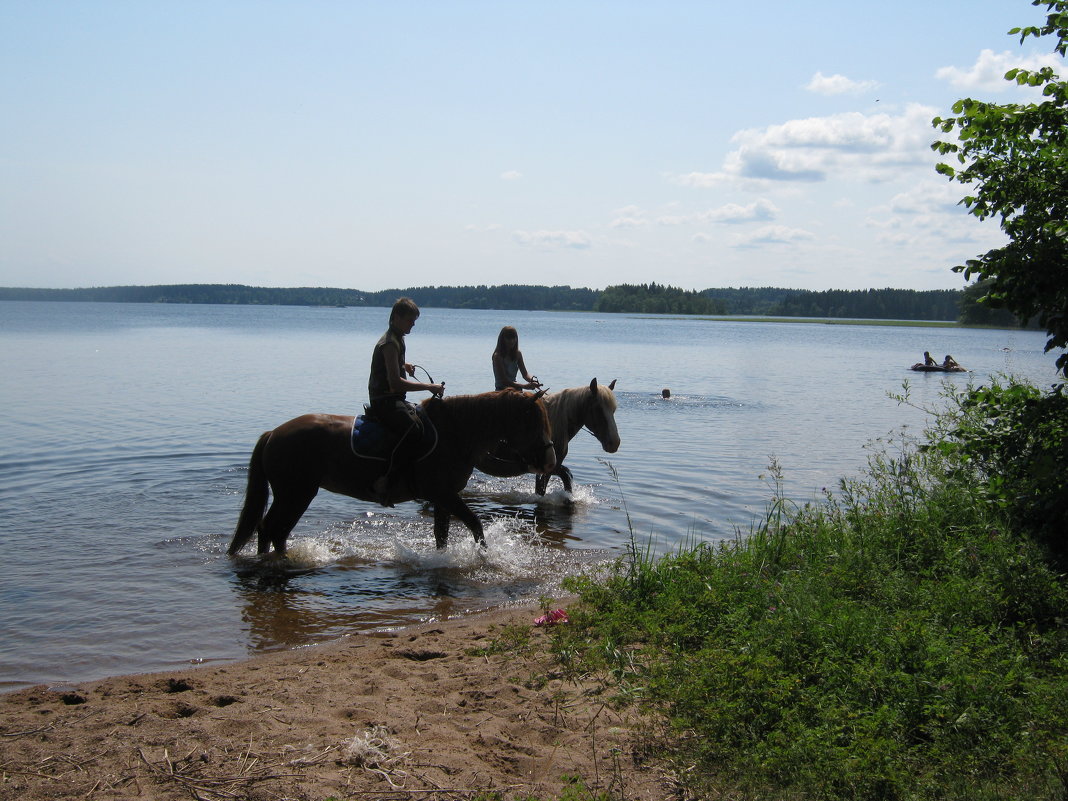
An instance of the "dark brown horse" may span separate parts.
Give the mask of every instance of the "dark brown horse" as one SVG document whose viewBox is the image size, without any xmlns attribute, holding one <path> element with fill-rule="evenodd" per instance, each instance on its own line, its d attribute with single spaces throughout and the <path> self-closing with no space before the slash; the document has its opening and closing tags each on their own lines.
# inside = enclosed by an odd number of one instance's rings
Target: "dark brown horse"
<svg viewBox="0 0 1068 801">
<path fill-rule="evenodd" d="M 562 463 L 568 452 L 570 440 L 584 427 L 591 431 L 606 453 L 615 453 L 621 444 L 614 417 L 617 405 L 614 393 L 615 379 L 607 387 L 599 386 L 595 377 L 588 386 L 574 387 L 546 395 L 544 400 L 551 427 L 556 459 L 556 468 L 537 475 L 534 488 L 538 495 L 544 495 L 551 475 L 560 477 L 566 491 L 572 492 L 572 473 Z M 508 448 L 499 448 L 480 459 L 476 465 L 481 472 L 500 477 L 512 477 L 531 472 L 517 455 L 510 453 Z"/>
<path fill-rule="evenodd" d="M 366 501 L 376 500 L 370 485 L 384 472 L 384 461 L 360 458 L 353 453 L 350 438 L 354 420 L 352 416 L 307 413 L 261 435 L 251 456 L 245 501 L 228 553 L 233 556 L 258 532 L 258 552 L 263 555 L 273 546 L 278 555 L 284 555 L 288 536 L 320 488 Z M 391 489 L 391 501 L 422 499 L 433 505 L 436 547 L 446 548 L 451 514 L 456 516 L 470 529 L 477 543 L 485 544 L 481 522 L 460 497 L 479 457 L 504 438 L 533 471 L 550 471 L 556 466 L 546 411 L 540 396 L 506 390 L 498 392 L 423 401 L 423 406 L 438 432 L 438 445 L 430 455 L 412 465 Z M 270 490 L 274 498 L 265 515 Z"/>
</svg>

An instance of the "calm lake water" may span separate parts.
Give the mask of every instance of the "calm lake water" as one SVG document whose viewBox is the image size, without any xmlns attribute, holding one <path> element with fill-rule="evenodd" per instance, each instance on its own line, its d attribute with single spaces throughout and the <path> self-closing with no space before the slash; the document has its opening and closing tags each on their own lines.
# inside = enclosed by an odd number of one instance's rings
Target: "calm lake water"
<svg viewBox="0 0 1068 801">
<path fill-rule="evenodd" d="M 291 570 L 266 569 L 253 558 L 228 559 L 224 554 L 242 501 L 248 458 L 259 433 L 303 412 L 359 413 L 365 400 L 370 351 L 387 322 L 387 309 L 0 302 L 0 540 L 4 555 L 0 600 L 0 691 L 38 683 L 62 684 L 126 672 L 163 670 L 318 642 L 364 629 L 395 627 L 560 592 L 561 579 L 619 557 L 633 532 L 660 552 L 697 538 L 719 540 L 748 530 L 773 495 L 767 465 L 780 463 L 787 496 L 804 503 L 865 466 L 866 444 L 895 430 L 922 428 L 923 413 L 888 398 L 908 379 L 915 401 L 937 405 L 943 381 L 961 385 L 1011 373 L 1047 386 L 1058 378 L 1040 332 L 745 322 L 610 315 L 425 309 L 408 341 L 409 360 L 423 366 L 453 394 L 492 390 L 491 354 L 501 325 L 516 325 L 527 364 L 552 390 L 616 379 L 621 449 L 608 457 L 585 431 L 573 440 L 567 462 L 576 477 L 573 499 L 554 480 L 545 499 L 533 495 L 533 477 L 500 480 L 475 473 L 466 497 L 487 522 L 488 553 L 481 556 L 457 521 L 447 553 L 434 550 L 431 517 L 419 503 L 387 509 L 322 492 L 291 536 Z M 906 370 L 925 351 L 953 355 L 971 374 L 915 374 Z"/>
</svg>

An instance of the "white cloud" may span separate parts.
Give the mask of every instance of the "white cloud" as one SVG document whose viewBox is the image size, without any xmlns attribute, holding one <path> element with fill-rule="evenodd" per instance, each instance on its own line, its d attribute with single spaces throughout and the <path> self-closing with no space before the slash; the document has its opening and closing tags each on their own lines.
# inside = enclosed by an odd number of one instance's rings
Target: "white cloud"
<svg viewBox="0 0 1068 801">
<path fill-rule="evenodd" d="M 678 176 L 673 179 L 676 183 L 686 186 L 698 188 L 711 188 L 717 185 L 731 181 L 731 176 L 721 172 L 708 173 L 694 172 Z"/>
<path fill-rule="evenodd" d="M 860 94 L 877 88 L 879 84 L 875 81 L 870 80 L 860 81 L 855 81 L 839 74 L 827 76 L 818 71 L 804 88 L 811 92 L 825 95 Z"/>
<path fill-rule="evenodd" d="M 1021 68 L 1034 71 L 1046 66 L 1055 68 L 1063 61 L 1059 57 L 1049 54 L 1022 57 L 1009 51 L 997 53 L 989 49 L 983 49 L 970 69 L 963 69 L 953 66 L 943 67 L 936 71 L 936 77 L 947 82 L 955 88 L 963 90 L 1003 91 L 1015 88 L 1017 84 L 1004 80 L 1005 73 L 1012 68 Z"/>
<path fill-rule="evenodd" d="M 733 245 L 740 248 L 749 248 L 771 244 L 795 244 L 801 242 L 811 241 L 816 239 L 814 234 L 807 230 L 778 225 L 768 225 L 760 228 L 750 233 L 738 237 L 734 240 Z"/>
<path fill-rule="evenodd" d="M 513 239 L 518 243 L 525 246 L 529 245 L 545 247 L 559 247 L 575 249 L 589 249 L 592 245 L 590 237 L 583 231 L 549 231 L 545 230 L 533 231 L 516 230 L 513 234 Z"/>
<path fill-rule="evenodd" d="M 713 210 L 701 214 L 702 219 L 711 222 L 731 224 L 760 221 L 767 221 L 775 218 L 778 211 L 777 207 L 769 201 L 764 199 L 760 199 L 744 206 L 734 203 L 730 203 Z"/>
<path fill-rule="evenodd" d="M 648 225 L 649 221 L 643 210 L 636 206 L 630 205 L 613 212 L 616 216 L 610 223 L 610 227 L 615 228 L 636 228 Z"/>
<path fill-rule="evenodd" d="M 697 218 L 697 214 L 676 214 L 672 215 L 662 215 L 656 218 L 657 224 L 663 226 L 673 226 L 689 224 L 693 223 Z"/>
<path fill-rule="evenodd" d="M 886 202 L 870 208 L 864 223 L 870 228 L 884 232 L 901 231 L 903 237 L 932 235 L 944 238 L 950 238 L 953 230 L 960 225 L 971 226 L 973 220 L 959 202 L 965 193 L 962 187 L 933 176 L 913 184 L 906 190 L 893 195 Z"/>
<path fill-rule="evenodd" d="M 932 138 L 931 120 L 937 113 L 934 108 L 911 103 L 901 114 L 888 113 L 868 114 L 856 112 L 794 120 L 760 129 L 739 130 L 731 139 L 737 148 L 726 156 L 721 171 L 712 173 L 690 173 L 676 179 L 680 184 L 697 187 L 710 187 L 728 181 L 822 182 L 832 177 L 852 178 L 867 181 L 880 181 L 899 176 L 900 168 L 910 166 L 929 168 L 934 161 L 929 145 Z"/>
<path fill-rule="evenodd" d="M 693 212 L 661 214 L 652 219 L 646 211 L 635 206 L 628 206 L 613 212 L 616 216 L 609 225 L 613 228 L 640 228 L 654 223 L 660 226 L 674 226 L 698 224 L 739 224 L 753 222 L 771 221 L 780 211 L 771 201 L 762 198 L 747 204 L 729 203 L 716 208 Z"/>
<path fill-rule="evenodd" d="M 518 180 L 523 177 L 522 173 L 516 170 L 510 170 L 502 173 L 499 177 L 503 180 L 509 181 Z"/>
<path fill-rule="evenodd" d="M 946 181 L 934 180 L 916 184 L 906 191 L 893 196 L 889 203 L 889 210 L 896 214 L 919 215 L 958 213 L 961 208 L 959 202 L 967 190 L 958 184 L 953 184 Z"/>
<path fill-rule="evenodd" d="M 745 205 L 734 203 L 729 203 L 717 208 L 688 214 L 676 214 L 659 216 L 655 221 L 660 225 L 670 226 L 697 223 L 739 224 L 750 222 L 768 221 L 774 219 L 779 210 L 774 204 L 765 199 L 760 199 Z"/>
<path fill-rule="evenodd" d="M 981 223 L 969 214 L 958 202 L 965 193 L 963 187 L 934 178 L 918 182 L 908 189 L 893 196 L 885 203 L 871 209 L 864 221 L 865 225 L 875 233 L 875 242 L 881 247 L 908 250 L 918 254 L 926 254 L 947 264 L 1004 243 L 1004 236 L 995 222 L 989 221 Z M 959 255 L 946 255 L 946 246 L 951 243 L 967 246 Z"/>
</svg>

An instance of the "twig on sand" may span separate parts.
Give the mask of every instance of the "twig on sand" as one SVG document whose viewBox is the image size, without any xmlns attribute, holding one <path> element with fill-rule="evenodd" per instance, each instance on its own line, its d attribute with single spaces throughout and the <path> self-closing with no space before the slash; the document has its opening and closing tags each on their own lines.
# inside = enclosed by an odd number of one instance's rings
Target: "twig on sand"
<svg viewBox="0 0 1068 801">
<path fill-rule="evenodd" d="M 0 733 L 0 737 L 9 737 L 13 738 L 25 736 L 51 730 L 54 728 L 54 724 L 48 724 L 50 725 L 34 729 L 8 733 L 6 732 Z"/>
<path fill-rule="evenodd" d="M 451 795 L 458 794 L 464 798 L 476 798 L 482 795 L 500 792 L 500 788 L 451 788 L 435 787 L 433 788 L 405 789 L 396 789 L 385 791 L 380 789 L 374 790 L 346 790 L 346 794 L 350 796 L 365 796 L 372 795 L 384 801 L 392 797 L 408 797 L 420 795 L 435 795 L 440 794 Z M 522 786 L 514 784 L 513 788 Z"/>
<path fill-rule="evenodd" d="M 5 766 L 0 766 L 0 772 L 7 774 L 31 776 L 56 781 L 58 777 L 30 770 L 21 770 Z"/>
<path fill-rule="evenodd" d="M 244 756 L 240 774 L 225 776 L 210 776 L 197 774 L 192 768 L 192 764 L 182 766 L 197 749 L 176 762 L 171 759 L 165 748 L 163 758 L 166 768 L 149 760 L 141 748 L 137 748 L 140 758 L 156 777 L 174 781 L 191 793 L 195 798 L 207 801 L 214 799 L 243 798 L 248 794 L 244 792 L 250 784 L 302 776 L 297 773 L 274 772 L 266 765 L 261 765 L 260 770 L 256 775 L 250 775 L 251 768 L 259 761 L 258 757 L 250 762 L 247 761 L 251 748 L 251 742 L 249 750 Z"/>
</svg>

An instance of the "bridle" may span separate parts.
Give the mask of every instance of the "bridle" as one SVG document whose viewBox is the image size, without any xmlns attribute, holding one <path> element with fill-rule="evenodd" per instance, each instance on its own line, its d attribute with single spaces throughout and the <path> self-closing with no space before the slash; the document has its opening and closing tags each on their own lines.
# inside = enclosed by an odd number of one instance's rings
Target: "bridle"
<svg viewBox="0 0 1068 801">
<path fill-rule="evenodd" d="M 551 437 L 548 437 L 541 446 L 535 446 L 531 453 L 536 452 L 543 456 L 547 451 L 552 450 L 555 462 L 555 446 Z M 537 391 L 531 396 L 535 401 L 540 400 L 548 391 L 547 387 Z M 527 461 L 528 465 L 535 466 L 540 466 L 536 460 L 531 459 Z"/>
</svg>

